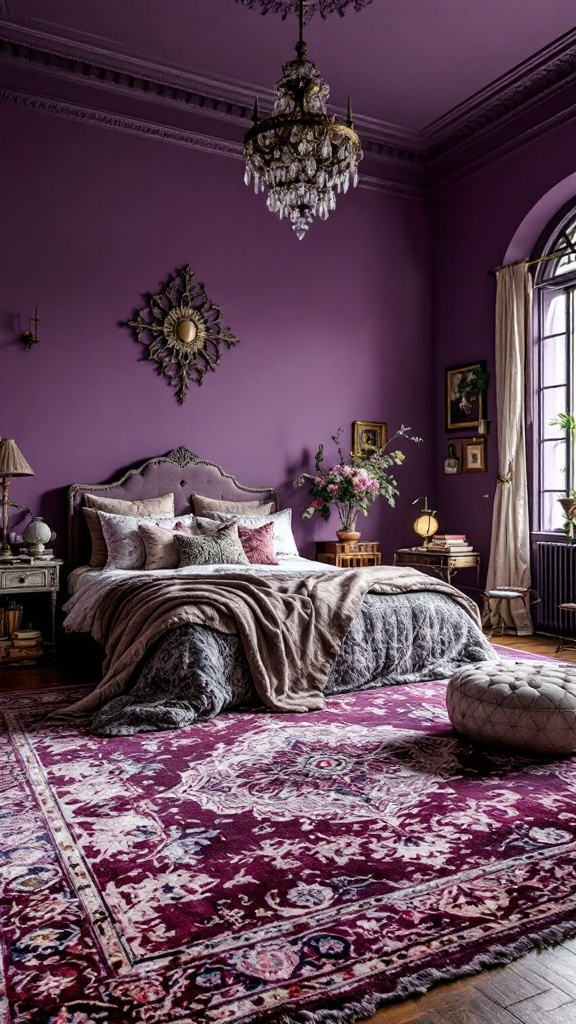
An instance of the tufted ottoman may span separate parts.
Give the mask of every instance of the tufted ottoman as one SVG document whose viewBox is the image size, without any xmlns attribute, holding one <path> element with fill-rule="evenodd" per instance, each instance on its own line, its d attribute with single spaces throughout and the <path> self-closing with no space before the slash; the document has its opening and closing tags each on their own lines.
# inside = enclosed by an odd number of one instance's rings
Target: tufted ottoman
<svg viewBox="0 0 576 1024">
<path fill-rule="evenodd" d="M 449 680 L 446 697 L 449 718 L 456 730 L 470 739 L 487 744 L 498 744 L 541 754 L 568 754 L 576 751 L 576 666 L 550 662 L 500 660 L 471 665 L 459 671 Z"/>
</svg>

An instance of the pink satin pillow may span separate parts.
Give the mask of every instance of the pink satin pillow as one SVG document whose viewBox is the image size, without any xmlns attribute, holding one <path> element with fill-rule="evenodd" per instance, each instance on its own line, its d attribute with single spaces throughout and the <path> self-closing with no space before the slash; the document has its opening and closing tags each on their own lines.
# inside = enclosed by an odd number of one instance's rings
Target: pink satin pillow
<svg viewBox="0 0 576 1024">
<path fill-rule="evenodd" d="M 251 528 L 239 525 L 238 530 L 239 539 L 249 562 L 253 564 L 264 564 L 277 565 L 278 562 L 274 555 L 274 523 L 268 523 L 256 528 Z"/>
</svg>

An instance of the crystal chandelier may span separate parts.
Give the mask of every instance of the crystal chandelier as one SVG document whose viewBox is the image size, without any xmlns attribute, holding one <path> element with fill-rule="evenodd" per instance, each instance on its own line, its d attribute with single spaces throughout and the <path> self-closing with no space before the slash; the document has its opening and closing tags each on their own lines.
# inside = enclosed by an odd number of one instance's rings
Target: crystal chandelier
<svg viewBox="0 0 576 1024">
<path fill-rule="evenodd" d="M 257 100 L 254 105 L 253 124 L 244 139 L 246 166 L 244 179 L 247 186 L 253 180 L 255 193 L 268 189 L 267 208 L 282 218 L 288 218 L 297 236 L 301 241 L 315 217 L 325 220 L 335 208 L 337 193 L 346 192 L 351 182 L 356 187 L 358 180 L 357 166 L 362 157 L 361 143 L 354 129 L 349 99 L 346 124 L 342 124 L 326 112 L 329 89 L 312 62 L 306 59 L 307 47 L 303 39 L 304 0 L 299 0 L 299 39 L 296 49 L 297 58 L 283 65 L 282 77 L 276 86 L 276 99 L 272 114 L 259 122 Z"/>
</svg>

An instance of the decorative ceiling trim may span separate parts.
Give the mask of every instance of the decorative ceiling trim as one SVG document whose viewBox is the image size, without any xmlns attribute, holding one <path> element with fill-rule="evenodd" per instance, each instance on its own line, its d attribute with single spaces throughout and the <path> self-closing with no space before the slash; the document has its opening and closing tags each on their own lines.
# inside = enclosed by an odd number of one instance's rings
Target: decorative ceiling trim
<svg viewBox="0 0 576 1024">
<path fill-rule="evenodd" d="M 386 163 L 440 172 L 440 168 L 451 156 L 465 151 L 466 146 L 482 140 L 488 153 L 490 133 L 504 126 L 535 102 L 550 98 L 576 80 L 576 33 L 574 29 L 433 122 L 419 133 L 370 118 L 355 117 L 356 128 L 361 137 L 364 151 L 376 165 L 382 165 L 384 179 Z M 249 83 L 215 81 L 167 68 L 52 34 L 34 31 L 5 17 L 0 17 L 0 63 L 34 69 L 46 75 L 70 80 L 175 108 L 187 107 L 204 117 L 246 126 L 250 119 L 255 88 Z M 140 123 L 139 133 L 172 140 L 194 138 L 209 140 L 197 147 L 223 153 L 235 143 L 164 127 L 154 122 L 138 121 L 102 112 L 107 125 L 114 116 L 118 123 Z M 273 92 L 258 89 L 259 96 L 272 105 Z M 98 111 L 94 108 L 82 118 L 98 121 Z M 483 153 L 475 161 L 484 161 Z M 67 107 L 77 109 L 72 101 Z"/>
<path fill-rule="evenodd" d="M 427 144 L 427 161 L 434 161 L 465 143 L 473 136 L 476 141 L 480 133 L 485 133 L 508 122 L 530 103 L 537 102 L 565 87 L 576 78 L 576 30 L 568 33 L 480 91 L 442 117 L 428 125 L 422 134 Z"/>
<path fill-rule="evenodd" d="M 242 144 L 191 131 L 186 131 L 146 120 L 56 99 L 15 89 L 0 87 L 0 101 L 40 111 L 64 118 L 143 137 L 244 161 L 244 150 Z M 400 182 L 360 173 L 358 187 L 408 198 L 424 198 L 423 186 Z"/>
<path fill-rule="evenodd" d="M 0 101 L 12 103 L 76 121 L 84 122 L 119 131 L 151 138 L 240 160 L 243 160 L 243 148 L 241 144 L 190 131 L 181 130 L 146 120 L 125 116 L 102 110 L 8 88 L 0 88 Z"/>
</svg>

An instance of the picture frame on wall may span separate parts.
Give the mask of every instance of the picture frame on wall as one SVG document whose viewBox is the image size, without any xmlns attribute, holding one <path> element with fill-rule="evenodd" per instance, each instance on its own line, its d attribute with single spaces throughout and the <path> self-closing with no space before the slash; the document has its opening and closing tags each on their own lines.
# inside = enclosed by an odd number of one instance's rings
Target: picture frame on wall
<svg viewBox="0 0 576 1024">
<path fill-rule="evenodd" d="M 476 437 L 463 440 L 463 466 L 464 472 L 487 472 L 486 453 L 486 440 L 482 437 Z"/>
<path fill-rule="evenodd" d="M 455 444 L 451 442 L 448 446 L 447 455 L 444 460 L 444 473 L 448 475 L 453 475 L 461 473 L 461 458 L 457 451 Z"/>
<path fill-rule="evenodd" d="M 484 361 L 479 361 L 446 369 L 445 395 L 446 407 L 446 430 L 459 430 L 467 428 L 477 428 L 480 420 L 485 419 L 485 395 L 486 365 Z"/>
<path fill-rule="evenodd" d="M 352 424 L 352 455 L 359 456 L 384 447 L 386 443 L 387 435 L 387 423 L 379 421 L 354 421 Z"/>
</svg>

